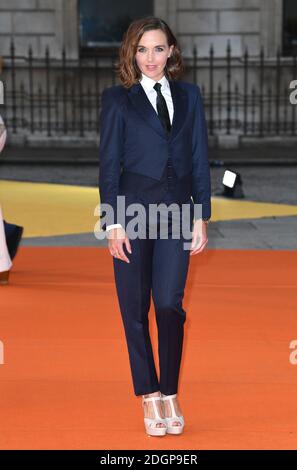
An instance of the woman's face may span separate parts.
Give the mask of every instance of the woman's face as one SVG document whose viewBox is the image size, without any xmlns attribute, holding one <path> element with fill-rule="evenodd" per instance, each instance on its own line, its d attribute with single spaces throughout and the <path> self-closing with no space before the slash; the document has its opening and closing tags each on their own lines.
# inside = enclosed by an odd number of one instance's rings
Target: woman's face
<svg viewBox="0 0 297 470">
<path fill-rule="evenodd" d="M 164 69 L 169 56 L 171 55 L 174 45 L 168 47 L 167 38 L 165 34 L 162 30 L 157 29 L 145 32 L 142 36 L 137 47 L 137 51 L 135 56 L 136 62 L 141 72 L 156 81 L 160 80 L 164 74 Z"/>
</svg>

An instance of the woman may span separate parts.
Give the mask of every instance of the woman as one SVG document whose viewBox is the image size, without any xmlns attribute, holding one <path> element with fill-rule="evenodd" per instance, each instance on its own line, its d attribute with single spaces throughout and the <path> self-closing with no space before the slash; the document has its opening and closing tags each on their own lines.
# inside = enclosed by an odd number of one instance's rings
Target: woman
<svg viewBox="0 0 297 470">
<path fill-rule="evenodd" d="M 9 271 L 12 265 L 12 263 L 8 251 L 7 247 L 4 227 L 1 207 L 0 205 L 0 285 L 7 284 L 9 276 Z M 6 130 L 2 119 L 0 115 L 0 154 L 4 147 L 6 139 Z"/>
<path fill-rule="evenodd" d="M 142 395 L 145 429 L 149 435 L 182 434 L 185 422 L 177 397 L 178 382 L 183 340 L 183 326 L 186 315 L 182 303 L 190 256 L 201 252 L 207 244 L 207 223 L 211 213 L 211 191 L 208 155 L 207 131 L 200 90 L 198 86 L 177 79 L 184 68 L 179 45 L 168 25 L 160 18 L 148 17 L 132 22 L 123 38 L 118 66 L 119 77 L 122 84 L 105 89 L 102 94 L 100 121 L 100 167 L 99 182 L 101 207 L 110 207 L 114 211 L 106 211 L 108 224 L 102 223 L 102 229 L 107 231 L 109 252 L 112 256 L 118 299 L 126 337 L 135 396 Z M 152 223 L 148 215 L 150 206 L 162 203 L 166 207 L 174 202 L 180 210 L 185 203 L 190 207 L 191 227 L 191 250 L 185 250 L 185 237 L 172 238 L 174 214 L 168 217 L 169 235 L 168 239 L 160 237 L 160 222 Z M 125 196 L 125 209 L 132 203 L 141 204 L 144 209 L 145 222 L 139 226 L 144 227 L 146 237 L 133 237 L 128 234 L 127 216 L 124 222 L 118 210 L 118 196 Z M 160 381 L 157 377 L 149 333 L 148 315 L 152 293 L 158 329 L 158 344 Z M 157 237 L 151 239 L 149 235 L 154 224 L 157 228 Z M 197 206 L 202 209 L 202 214 L 195 211 Z"/>
<path fill-rule="evenodd" d="M 3 285 L 8 283 L 9 275 L 10 270 L 12 266 L 12 264 L 8 251 L 6 242 L 4 226 L 3 221 L 2 211 L 0 205 L 0 285 Z"/>
</svg>

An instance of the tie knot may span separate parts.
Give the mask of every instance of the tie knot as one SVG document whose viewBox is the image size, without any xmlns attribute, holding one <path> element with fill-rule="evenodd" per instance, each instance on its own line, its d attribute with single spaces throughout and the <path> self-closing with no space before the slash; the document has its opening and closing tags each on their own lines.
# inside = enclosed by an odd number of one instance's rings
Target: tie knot
<svg viewBox="0 0 297 470">
<path fill-rule="evenodd" d="M 158 92 L 156 93 L 160 92 L 161 87 L 162 85 L 160 83 L 156 82 L 154 86 L 154 89 Z"/>
</svg>

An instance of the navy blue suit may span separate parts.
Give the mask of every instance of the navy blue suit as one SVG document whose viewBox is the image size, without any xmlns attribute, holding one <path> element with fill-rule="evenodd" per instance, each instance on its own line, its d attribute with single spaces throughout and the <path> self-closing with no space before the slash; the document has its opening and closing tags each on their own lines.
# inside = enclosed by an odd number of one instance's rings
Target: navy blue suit
<svg viewBox="0 0 297 470">
<path fill-rule="evenodd" d="M 129 90 L 120 85 L 103 90 L 100 116 L 99 177 L 100 201 L 113 206 L 115 218 L 101 225 L 103 230 L 110 224 L 121 222 L 116 217 L 117 195 L 126 195 L 126 205 L 135 202 L 141 202 L 147 211 L 149 203 L 191 203 L 191 221 L 195 217 L 209 218 L 211 214 L 211 184 L 208 157 L 208 139 L 203 104 L 199 87 L 186 82 L 169 80 L 174 112 L 171 131 L 167 134 L 155 110 L 148 99 L 140 83 L 134 84 Z M 135 395 L 148 394 L 158 390 L 167 395 L 177 393 L 183 341 L 183 326 L 186 316 L 182 303 L 189 262 L 189 250 L 185 250 L 183 237 L 162 239 L 158 235 L 157 239 L 143 238 L 130 239 L 132 254 L 128 253 L 124 245 L 124 250 L 131 263 L 113 257 L 114 273 L 119 304 L 126 336 Z M 157 378 L 149 334 L 148 315 L 152 293 L 158 329 L 158 343 L 160 382 Z M 194 203 L 202 205 L 202 214 L 194 212 Z M 131 219 L 126 215 L 126 222 Z"/>
</svg>

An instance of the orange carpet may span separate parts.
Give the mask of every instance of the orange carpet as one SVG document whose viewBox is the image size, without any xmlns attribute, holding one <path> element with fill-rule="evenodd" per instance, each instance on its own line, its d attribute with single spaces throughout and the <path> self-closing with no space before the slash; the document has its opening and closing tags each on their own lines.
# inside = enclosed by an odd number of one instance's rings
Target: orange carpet
<svg viewBox="0 0 297 470">
<path fill-rule="evenodd" d="M 297 449 L 297 369 L 292 341 L 297 340 L 297 251 L 208 250 L 191 258 L 184 306 L 187 313 L 179 395 L 186 422 L 184 434 L 180 436 L 150 437 L 145 434 L 141 401 L 133 392 L 127 350 L 113 280 L 112 261 L 107 248 L 46 248 L 22 247 L 16 259 L 9 286 L 0 286 L 0 335 L 4 356 L 0 369 L 1 379 L 1 422 L 0 449 L 291 449 Z M 156 325 L 152 306 L 150 313 L 150 325 L 157 365 Z"/>
</svg>

